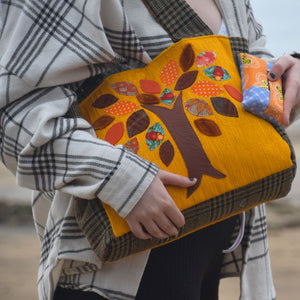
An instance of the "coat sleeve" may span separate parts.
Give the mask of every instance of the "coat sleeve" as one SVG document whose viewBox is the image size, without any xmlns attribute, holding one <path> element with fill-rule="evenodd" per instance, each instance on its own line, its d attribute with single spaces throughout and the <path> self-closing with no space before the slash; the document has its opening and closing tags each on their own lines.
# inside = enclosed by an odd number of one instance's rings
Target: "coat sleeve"
<svg viewBox="0 0 300 300">
<path fill-rule="evenodd" d="M 272 53 L 266 48 L 266 45 L 267 39 L 263 31 L 263 27 L 260 22 L 256 19 L 250 0 L 244 0 L 246 9 L 246 18 L 247 22 L 249 47 L 249 52 L 254 55 L 264 58 L 270 61 L 274 60 Z"/>
<path fill-rule="evenodd" d="M 66 1 L 55 1 L 56 5 L 48 4 L 52 1 L 24 1 L 22 5 L 17 1 L 11 1 L 16 3 L 1 5 L 0 76 L 0 159 L 15 176 L 19 185 L 30 189 L 42 191 L 54 191 L 58 190 L 85 199 L 98 198 L 111 206 L 123 217 L 129 213 L 151 183 L 158 170 L 157 166 L 127 151 L 121 146 L 115 147 L 97 138 L 89 123 L 80 118 L 69 118 L 65 116 L 76 99 L 76 95 L 68 84 L 101 73 L 102 66 L 121 56 L 111 48 L 100 19 L 101 1 L 78 1 L 72 6 Z"/>
</svg>

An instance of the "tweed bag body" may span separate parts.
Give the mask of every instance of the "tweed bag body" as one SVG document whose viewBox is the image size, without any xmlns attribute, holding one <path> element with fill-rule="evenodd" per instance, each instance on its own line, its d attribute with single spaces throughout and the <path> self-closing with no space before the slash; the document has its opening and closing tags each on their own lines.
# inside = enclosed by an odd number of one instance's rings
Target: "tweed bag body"
<svg viewBox="0 0 300 300">
<path fill-rule="evenodd" d="M 98 137 L 116 145 L 122 144 L 126 149 L 156 164 L 161 168 L 171 172 L 197 178 L 197 183 L 192 187 L 185 189 L 174 187 L 167 187 L 168 191 L 185 217 L 186 225 L 180 229 L 179 235 L 165 240 L 154 239 L 141 241 L 132 234 L 127 223 L 109 206 L 98 199 L 91 200 L 77 199 L 75 207 L 75 213 L 79 224 L 101 261 L 114 261 L 135 253 L 165 244 L 192 232 L 225 219 L 262 203 L 283 197 L 289 192 L 295 173 L 295 156 L 290 142 L 281 125 L 272 124 L 246 111 L 242 106 L 242 85 L 238 67 L 238 53 L 247 51 L 244 39 L 211 35 L 184 39 L 174 44 L 158 56 L 146 67 L 117 73 L 106 78 L 79 106 L 82 116 L 92 124 Z"/>
</svg>

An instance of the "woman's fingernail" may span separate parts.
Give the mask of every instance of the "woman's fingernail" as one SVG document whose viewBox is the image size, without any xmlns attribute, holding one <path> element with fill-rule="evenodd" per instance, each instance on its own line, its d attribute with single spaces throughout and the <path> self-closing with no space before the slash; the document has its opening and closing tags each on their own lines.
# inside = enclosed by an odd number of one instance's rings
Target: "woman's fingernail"
<svg viewBox="0 0 300 300">
<path fill-rule="evenodd" d="M 196 178 L 190 177 L 189 176 L 189 180 L 192 182 L 196 180 Z"/>
<path fill-rule="evenodd" d="M 271 72 L 270 75 L 271 78 L 273 79 L 277 78 L 276 77 L 275 73 Z"/>
</svg>

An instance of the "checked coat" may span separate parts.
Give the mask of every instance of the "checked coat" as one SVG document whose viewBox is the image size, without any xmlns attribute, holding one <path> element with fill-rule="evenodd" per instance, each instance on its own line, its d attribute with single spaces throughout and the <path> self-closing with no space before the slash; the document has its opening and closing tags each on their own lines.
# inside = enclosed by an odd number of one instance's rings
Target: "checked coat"
<svg viewBox="0 0 300 300">
<path fill-rule="evenodd" d="M 106 76 L 117 70 L 142 66 L 146 64 L 175 41 L 186 35 L 211 34 L 210 29 L 205 25 L 184 0 L 156 1 L 158 7 L 169 6 L 162 19 L 166 21 L 169 31 L 160 26 L 141 0 L 0 0 L 0 159 L 15 176 L 18 184 L 33 191 L 32 205 L 35 227 L 41 242 L 41 252 L 38 279 L 39 299 L 52 299 L 56 285 L 77 289 L 93 291 L 111 299 L 134 299 L 149 253 L 145 252 L 110 264 L 104 264 L 96 257 L 83 233 L 78 226 L 72 210 L 77 197 L 88 199 L 98 198 L 111 206 L 123 217 L 129 213 L 152 181 L 158 169 L 154 164 L 96 138 L 95 134 L 89 123 L 71 113 L 70 109 L 80 94 L 87 80 L 97 80 L 97 76 Z M 265 210 L 263 205 L 247 212 L 246 231 L 243 241 L 236 251 L 224 256 L 221 277 L 236 276 L 241 277 L 241 300 L 270 300 L 275 298 L 269 259 Z M 271 58 L 271 54 L 265 49 L 265 39 L 260 24 L 255 21 L 249 0 L 217 0 L 218 4 L 230 36 L 242 37 L 248 40 L 250 53 L 262 57 Z M 239 229 L 237 225 L 233 238 L 237 235 Z"/>
</svg>

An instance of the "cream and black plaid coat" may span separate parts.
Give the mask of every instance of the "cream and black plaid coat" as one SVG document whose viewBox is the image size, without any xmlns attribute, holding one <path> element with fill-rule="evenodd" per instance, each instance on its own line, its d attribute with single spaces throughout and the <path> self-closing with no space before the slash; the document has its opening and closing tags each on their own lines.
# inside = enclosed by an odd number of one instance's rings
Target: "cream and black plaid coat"
<svg viewBox="0 0 300 300">
<path fill-rule="evenodd" d="M 90 199 L 97 197 L 110 205 L 123 217 L 128 214 L 144 192 L 157 172 L 156 166 L 124 151 L 121 147 L 114 147 L 96 138 L 91 126 L 85 120 L 70 115 L 70 107 L 85 90 L 86 79 L 96 76 L 106 76 L 115 67 L 137 67 L 146 64 L 175 41 L 184 37 L 211 33 L 210 29 L 203 23 L 184 0 L 153 1 L 161 15 L 160 21 L 165 23 L 164 30 L 148 11 L 142 0 L 1 0 L 0 33 L 0 159 L 16 175 L 17 183 L 34 191 L 32 205 L 35 224 L 42 245 L 38 278 L 39 299 L 51 299 L 57 283 L 65 287 L 94 291 L 112 299 L 134 299 L 149 253 L 145 252 L 104 266 L 95 255 L 84 235 L 77 225 L 73 212 L 75 197 Z M 246 234 L 240 246 L 235 252 L 225 255 L 221 276 L 241 276 L 241 300 L 270 300 L 275 298 L 269 260 L 264 205 L 247 212 Z M 249 42 L 249 51 L 256 56 L 272 57 L 266 49 L 262 29 L 253 16 L 249 0 L 217 0 L 230 36 L 245 37 Z"/>
</svg>

